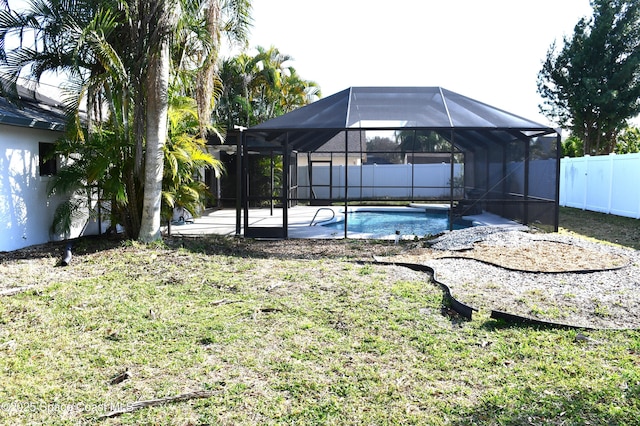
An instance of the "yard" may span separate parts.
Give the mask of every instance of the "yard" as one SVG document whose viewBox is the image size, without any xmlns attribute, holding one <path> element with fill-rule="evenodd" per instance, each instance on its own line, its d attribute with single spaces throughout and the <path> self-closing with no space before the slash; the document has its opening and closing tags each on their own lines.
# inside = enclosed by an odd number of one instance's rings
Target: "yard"
<svg viewBox="0 0 640 426">
<path fill-rule="evenodd" d="M 373 255 L 386 258 L 415 254 L 424 248 L 422 242 L 338 241 L 296 240 L 264 242 L 214 237 L 203 239 L 172 239 L 153 247 L 108 239 L 76 241 L 73 259 L 68 267 L 56 267 L 65 245 L 51 244 L 0 255 L 1 296 L 0 313 L 0 419 L 3 424 L 293 424 L 428 424 L 441 425 L 494 424 L 635 424 L 640 407 L 640 332 L 633 330 L 610 331 L 513 325 L 489 318 L 482 310 L 467 322 L 443 305 L 443 292 L 427 275 L 397 266 L 370 263 Z M 560 233 L 635 249 L 640 249 L 639 221 L 562 208 Z"/>
</svg>

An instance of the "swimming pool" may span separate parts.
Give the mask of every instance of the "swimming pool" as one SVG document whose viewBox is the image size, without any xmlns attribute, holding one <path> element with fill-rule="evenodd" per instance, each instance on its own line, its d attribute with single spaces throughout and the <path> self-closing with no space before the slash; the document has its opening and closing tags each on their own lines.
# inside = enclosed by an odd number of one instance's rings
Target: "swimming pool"
<svg viewBox="0 0 640 426">
<path fill-rule="evenodd" d="M 373 210 L 363 209 L 348 212 L 347 222 L 348 232 L 362 234 L 375 238 L 381 238 L 395 236 L 397 231 L 403 236 L 414 236 L 423 237 L 429 235 L 436 235 L 449 229 L 449 214 L 448 209 L 432 210 L 421 208 L 392 208 L 388 209 L 377 209 Z M 345 227 L 344 212 L 333 221 L 321 225 L 323 226 L 344 232 Z M 472 226 L 472 222 L 464 220 L 455 220 L 453 229 L 459 229 Z"/>
</svg>

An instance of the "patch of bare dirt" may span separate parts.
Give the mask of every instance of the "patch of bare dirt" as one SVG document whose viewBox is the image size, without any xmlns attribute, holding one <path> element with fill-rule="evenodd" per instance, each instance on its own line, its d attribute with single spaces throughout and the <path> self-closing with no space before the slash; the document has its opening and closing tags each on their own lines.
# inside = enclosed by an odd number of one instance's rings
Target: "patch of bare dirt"
<svg viewBox="0 0 640 426">
<path fill-rule="evenodd" d="M 532 240 L 516 246 L 500 245 L 483 242 L 476 243 L 472 249 L 461 251 L 436 251 L 427 249 L 420 253 L 403 256 L 406 262 L 420 263 L 430 259 L 460 258 L 471 259 L 491 264 L 506 269 L 527 272 L 555 273 L 596 271 L 616 269 L 629 264 L 629 259 L 623 255 L 611 253 L 604 253 L 562 242 Z"/>
<path fill-rule="evenodd" d="M 628 258 L 618 254 L 608 253 L 604 254 L 596 251 L 562 242 L 548 241 L 537 241 L 533 240 L 524 245 L 516 246 L 498 245 L 490 244 L 486 242 L 478 243 L 470 253 L 460 253 L 460 257 L 466 257 L 494 264 L 503 268 L 531 272 L 544 272 L 549 273 L 605 270 L 619 268 L 629 263 Z"/>
</svg>

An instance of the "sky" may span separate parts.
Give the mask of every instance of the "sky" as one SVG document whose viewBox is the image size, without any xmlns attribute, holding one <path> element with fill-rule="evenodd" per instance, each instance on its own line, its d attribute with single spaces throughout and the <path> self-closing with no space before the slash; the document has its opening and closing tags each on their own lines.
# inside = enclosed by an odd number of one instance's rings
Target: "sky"
<svg viewBox="0 0 640 426">
<path fill-rule="evenodd" d="M 536 88 L 537 75 L 554 39 L 561 47 L 563 38 L 572 36 L 575 24 L 583 17 L 592 15 L 589 0 L 326 0 L 319 1 L 299 0 L 253 0 L 253 24 L 250 37 L 250 46 L 274 47 L 293 58 L 291 64 L 302 78 L 317 82 L 324 98 L 352 86 L 439 86 L 546 125 L 556 125 L 539 113 L 538 105 L 543 102 Z"/>
<path fill-rule="evenodd" d="M 592 15 L 588 0 L 322 0 L 252 0 L 253 23 L 249 46 L 276 47 L 281 53 L 293 57 L 291 64 L 302 78 L 317 82 L 324 98 L 352 86 L 439 86 L 546 125 L 556 125 L 539 113 L 538 105 L 543 101 L 537 93 L 536 78 L 550 46 L 555 41 L 562 45 L 563 36 L 570 37 L 577 22 L 583 17 Z M 14 8 L 25 0 L 9 0 Z"/>
</svg>

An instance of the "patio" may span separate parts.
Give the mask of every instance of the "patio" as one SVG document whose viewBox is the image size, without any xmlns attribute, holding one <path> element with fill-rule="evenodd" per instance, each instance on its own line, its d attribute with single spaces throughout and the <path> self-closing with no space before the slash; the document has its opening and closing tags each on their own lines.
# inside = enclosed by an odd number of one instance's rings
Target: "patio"
<svg viewBox="0 0 640 426">
<path fill-rule="evenodd" d="M 323 207 L 313 206 L 299 206 L 288 208 L 288 238 L 337 239 L 345 238 L 342 232 L 337 232 L 333 229 L 317 225 L 311 226 L 312 221 L 316 223 L 328 220 L 334 215 L 342 214 L 344 206 Z M 211 234 L 232 236 L 236 235 L 236 222 L 237 218 L 235 209 L 220 209 L 218 210 L 208 210 L 200 217 L 194 218 L 192 223 L 186 222 L 180 225 L 172 224 L 170 232 L 172 236 L 199 236 Z M 249 218 L 251 226 L 274 226 L 282 223 L 283 209 L 256 208 L 250 210 Z M 522 225 L 488 212 L 484 212 L 477 215 L 464 216 L 464 219 L 472 221 L 475 226 L 489 225 L 500 226 L 511 226 L 516 227 Z M 368 236 L 349 232 L 349 238 L 366 238 Z M 168 235 L 168 230 L 165 225 L 162 229 L 163 235 Z M 241 223 L 244 223 L 244 212 L 241 212 Z M 394 239 L 395 237 L 391 235 L 382 239 Z M 402 238 L 413 238 L 413 236 L 405 236 Z M 243 235 L 241 226 L 240 235 Z"/>
</svg>

